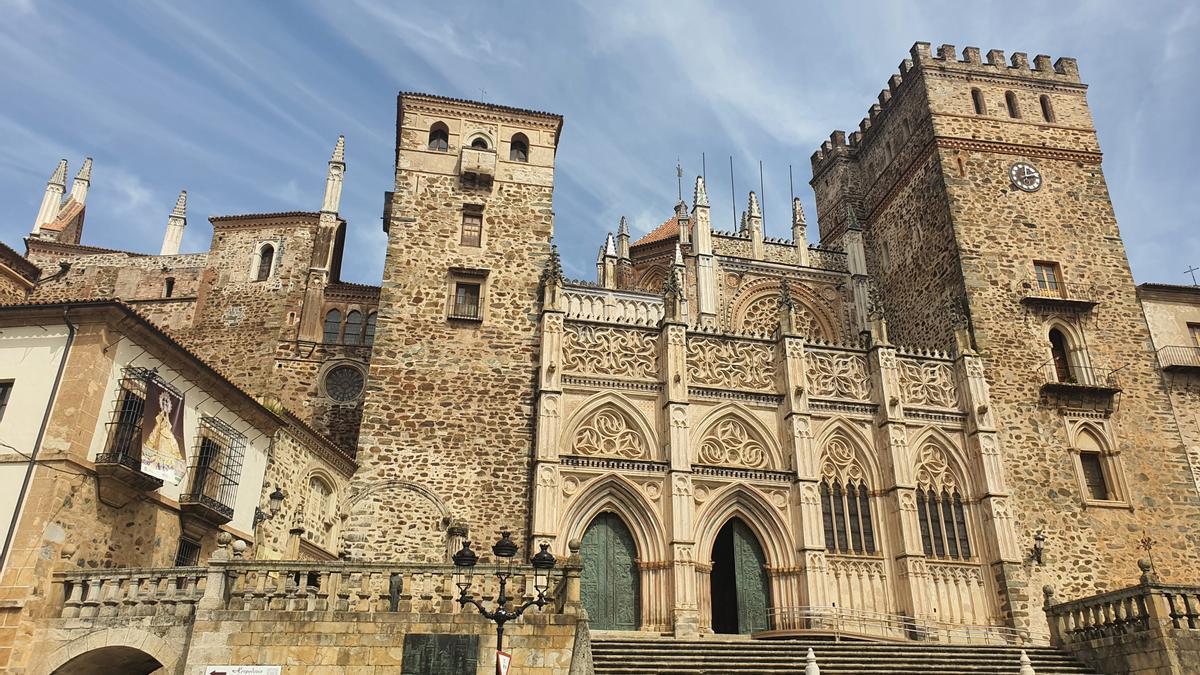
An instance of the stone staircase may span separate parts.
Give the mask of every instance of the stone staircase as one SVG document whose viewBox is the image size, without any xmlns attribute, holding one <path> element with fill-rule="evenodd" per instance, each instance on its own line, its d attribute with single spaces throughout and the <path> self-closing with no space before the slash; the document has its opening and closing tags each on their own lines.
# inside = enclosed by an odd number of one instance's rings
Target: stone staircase
<svg viewBox="0 0 1200 675">
<path fill-rule="evenodd" d="M 668 638 L 639 638 L 592 635 L 593 662 L 596 675 L 722 675 L 738 673 L 786 673 L 798 675 L 805 671 L 807 649 L 813 648 L 822 675 L 908 675 L 1019 675 L 1021 647 L 837 641 L 813 638 L 778 640 L 723 639 L 679 640 Z M 1096 675 L 1063 652 L 1050 647 L 1025 647 L 1036 675 Z"/>
</svg>

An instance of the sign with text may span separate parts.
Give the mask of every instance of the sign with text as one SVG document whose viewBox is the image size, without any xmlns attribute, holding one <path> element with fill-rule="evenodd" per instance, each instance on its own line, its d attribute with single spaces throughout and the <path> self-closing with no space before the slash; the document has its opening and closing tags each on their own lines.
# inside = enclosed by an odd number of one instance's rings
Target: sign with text
<svg viewBox="0 0 1200 675">
<path fill-rule="evenodd" d="M 228 665 L 222 666 L 219 665 L 215 666 L 206 666 L 205 675 L 281 675 L 282 666 L 246 665 Z"/>
<path fill-rule="evenodd" d="M 497 650 L 496 654 L 497 658 L 497 663 L 498 675 L 508 675 L 511 663 L 512 655 L 509 653 Z"/>
<path fill-rule="evenodd" d="M 477 672 L 479 654 L 479 637 L 475 635 L 451 634 L 410 634 L 405 635 L 401 671 L 401 675 L 458 675 Z"/>
</svg>

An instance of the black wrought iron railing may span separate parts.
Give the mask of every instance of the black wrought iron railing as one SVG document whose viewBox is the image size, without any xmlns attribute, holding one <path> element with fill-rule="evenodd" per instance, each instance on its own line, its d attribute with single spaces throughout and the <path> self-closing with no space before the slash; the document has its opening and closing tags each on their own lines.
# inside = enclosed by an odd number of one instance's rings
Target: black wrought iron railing
<svg viewBox="0 0 1200 675">
<path fill-rule="evenodd" d="M 1043 365 L 1040 369 L 1043 385 L 1062 387 L 1071 387 L 1120 390 L 1119 380 L 1115 370 L 1108 368 L 1089 366 L 1066 366 L 1052 362 Z"/>
<path fill-rule="evenodd" d="M 1050 302 L 1059 301 L 1078 303 L 1098 303 L 1097 294 L 1093 285 L 1075 282 L 1067 282 L 1055 279 L 1049 280 L 1032 277 L 1023 282 L 1024 296 L 1027 300 L 1046 301 Z"/>
</svg>

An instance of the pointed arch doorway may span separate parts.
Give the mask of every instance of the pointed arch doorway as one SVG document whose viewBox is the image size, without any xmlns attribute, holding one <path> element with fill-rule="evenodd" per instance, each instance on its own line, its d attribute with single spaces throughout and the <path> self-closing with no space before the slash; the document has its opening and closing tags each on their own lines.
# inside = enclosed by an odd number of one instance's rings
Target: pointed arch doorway
<svg viewBox="0 0 1200 675">
<path fill-rule="evenodd" d="M 593 630 L 638 630 L 640 623 L 640 578 L 637 566 L 637 549 L 631 532 L 619 516 L 609 511 L 598 515 L 589 525 L 582 539 L 581 554 L 584 566 L 581 577 L 582 604 L 587 611 Z"/>
<path fill-rule="evenodd" d="M 768 609 L 770 594 L 765 555 L 753 531 L 741 519 L 733 518 L 724 525 L 715 539 L 712 552 L 711 593 L 711 626 L 715 633 L 746 634 L 769 629 Z"/>
</svg>

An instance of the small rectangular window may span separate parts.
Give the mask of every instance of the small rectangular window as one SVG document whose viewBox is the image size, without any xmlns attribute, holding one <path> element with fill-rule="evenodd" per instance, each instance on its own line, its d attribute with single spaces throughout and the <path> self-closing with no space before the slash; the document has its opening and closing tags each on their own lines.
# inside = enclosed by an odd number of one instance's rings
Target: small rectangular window
<svg viewBox="0 0 1200 675">
<path fill-rule="evenodd" d="M 482 222 L 483 215 L 482 210 L 464 207 L 460 245 L 477 247 L 481 246 Z"/>
<path fill-rule="evenodd" d="M 1094 452 L 1081 452 L 1079 456 L 1086 490 L 1090 499 L 1099 500 L 1107 500 L 1111 499 L 1105 478 L 1102 459 L 1100 453 Z"/>
<path fill-rule="evenodd" d="M 14 384 L 12 380 L 0 381 L 0 420 L 2 422 L 6 409 Z"/>
<path fill-rule="evenodd" d="M 193 566 L 198 565 L 201 547 L 199 543 L 191 539 L 185 538 L 181 538 L 179 542 L 175 559 L 175 566 Z"/>
<path fill-rule="evenodd" d="M 1061 269 L 1058 263 L 1045 261 L 1034 261 L 1036 280 L 1039 290 L 1047 294 L 1054 295 L 1063 295 L 1065 290 L 1062 281 Z"/>
<path fill-rule="evenodd" d="M 478 283 L 456 282 L 451 314 L 452 318 L 481 319 L 480 302 L 480 291 L 482 286 Z"/>
<path fill-rule="evenodd" d="M 1200 347 L 1200 323 L 1188 323 L 1188 330 L 1194 346 Z"/>
</svg>

